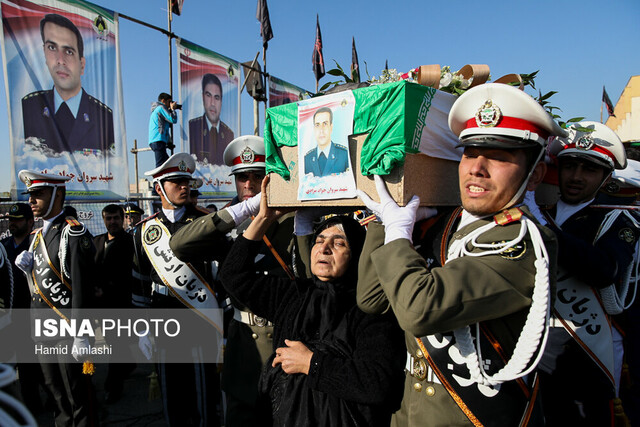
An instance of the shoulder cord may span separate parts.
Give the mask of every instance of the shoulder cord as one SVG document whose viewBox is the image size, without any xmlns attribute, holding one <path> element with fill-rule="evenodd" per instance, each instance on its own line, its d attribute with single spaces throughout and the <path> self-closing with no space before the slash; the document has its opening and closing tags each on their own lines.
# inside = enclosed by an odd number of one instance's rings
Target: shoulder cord
<svg viewBox="0 0 640 427">
<path fill-rule="evenodd" d="M 66 224 L 63 228 L 61 235 L 59 247 L 58 254 L 60 261 L 60 265 L 62 276 L 71 279 L 70 275 L 67 269 L 66 257 L 68 249 L 68 244 L 69 236 L 80 236 L 84 234 L 86 230 L 85 226 L 81 222 L 82 228 L 81 230 L 72 230 L 70 225 Z"/>
<path fill-rule="evenodd" d="M 9 304 L 8 307 L 10 311 L 13 307 L 14 289 L 14 284 L 13 269 L 7 254 L 6 249 L 3 244 L 0 243 L 0 269 L 6 264 L 8 268 L 10 296 Z"/>
<path fill-rule="evenodd" d="M 638 274 L 637 274 L 640 263 L 640 238 L 636 243 L 633 262 L 630 264 L 618 286 L 614 283 L 606 287 L 598 289 L 606 312 L 612 315 L 619 314 L 630 307 L 635 300 L 637 291 Z M 624 213 L 636 227 L 640 228 L 640 224 L 636 220 L 627 210 L 615 209 L 606 214 L 604 219 L 593 242 L 595 244 L 611 227 L 620 215 Z M 630 283 L 633 283 L 633 295 L 629 303 L 625 305 Z"/>
<path fill-rule="evenodd" d="M 549 282 L 549 258 L 540 233 L 534 222 L 523 216 L 519 234 L 515 239 L 509 242 L 486 244 L 480 244 L 476 242 L 480 235 L 497 225 L 493 222 L 479 228 L 474 231 L 461 240 L 453 242 L 449 252 L 447 262 L 462 256 L 469 256 L 473 257 L 491 255 L 499 253 L 518 244 L 529 231 L 536 258 L 534 264 L 536 268 L 532 298 L 532 303 L 524 326 L 521 332 L 510 360 L 496 373 L 490 376 L 486 374 L 480 362 L 482 358 L 480 343 L 480 325 L 476 322 L 476 349 L 473 348 L 473 339 L 468 325 L 453 331 L 460 351 L 470 372 L 473 381 L 483 385 L 494 385 L 513 380 L 527 375 L 534 370 L 541 358 L 547 341 L 550 315 Z M 477 248 L 487 248 L 485 252 L 473 253 L 466 249 L 466 243 L 470 243 Z M 534 362 L 530 363 L 538 349 Z"/>
<path fill-rule="evenodd" d="M 26 408 L 23 403 L 5 392 L 0 390 L 0 425 L 8 427 L 37 427 L 37 422 L 31 414 Z M 13 367 L 8 364 L 0 364 L 0 389 L 15 381 L 16 375 Z"/>
</svg>

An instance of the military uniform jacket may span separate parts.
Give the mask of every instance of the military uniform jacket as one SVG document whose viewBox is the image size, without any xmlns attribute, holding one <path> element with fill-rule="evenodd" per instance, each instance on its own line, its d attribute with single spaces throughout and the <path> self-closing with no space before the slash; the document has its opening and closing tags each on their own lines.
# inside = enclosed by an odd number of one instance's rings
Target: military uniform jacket
<svg viewBox="0 0 640 427">
<path fill-rule="evenodd" d="M 167 296 L 152 292 L 153 283 L 162 284 L 163 282 L 153 267 L 142 245 L 142 225 L 153 218 L 158 218 L 173 236 L 178 230 L 198 220 L 205 213 L 188 204 L 184 213 L 178 222 L 173 223 L 167 219 L 162 210 L 137 224 L 134 230 L 134 253 L 133 272 L 134 283 L 132 291 L 133 303 L 137 306 L 144 305 L 161 308 L 185 308 L 185 305 L 171 294 Z M 211 280 L 210 259 L 200 254 L 196 254 L 190 257 L 184 258 L 178 257 L 185 262 L 189 262 L 208 283 L 213 286 Z"/>
<path fill-rule="evenodd" d="M 414 237 L 415 250 L 407 239 L 396 240 L 384 245 L 384 230 L 379 224 L 370 224 L 359 265 L 358 304 L 367 313 L 381 313 L 391 308 L 405 333 L 407 350 L 413 356 L 418 355 L 417 337 L 452 331 L 461 327 L 481 322 L 503 349 L 507 357 L 511 355 L 526 318 L 530 306 L 534 283 L 535 257 L 529 235 L 511 251 L 486 256 L 457 258 L 443 266 L 447 251 L 452 242 L 462 238 L 493 219 L 492 217 L 475 221 L 456 231 L 459 209 L 415 225 Z M 420 381 L 407 374 L 402 408 L 395 416 L 395 422 L 399 425 L 455 426 L 472 424 L 443 386 L 432 382 L 430 377 Z M 492 243 L 513 240 L 521 229 L 518 221 L 501 226 L 496 226 L 479 237 L 478 243 Z M 551 261 L 550 274 L 552 293 L 556 274 L 556 243 L 552 231 L 540 226 L 540 230 Z M 496 420 L 505 408 L 487 408 L 496 414 Z M 424 233 L 427 223 L 432 221 L 437 222 Z M 427 395 L 425 389 L 435 390 L 434 395 Z"/>
<path fill-rule="evenodd" d="M 13 293 L 13 308 L 30 308 L 31 297 L 26 277 L 24 273 L 15 264 L 15 262 L 17 255 L 26 250 L 28 250 L 33 234 L 31 234 L 20 243 L 16 248 L 14 238 L 15 237 L 11 236 L 6 238 L 1 241 L 5 248 L 13 271 L 14 290 Z M 5 300 L 5 308 L 8 303 L 8 299 Z M 5 294 L 5 299 L 9 296 Z"/>
<path fill-rule="evenodd" d="M 248 325 L 231 319 L 227 328 L 227 341 L 222 379 L 222 389 L 236 398 L 251 404 L 256 402 L 258 395 L 258 381 L 262 367 L 273 352 L 273 326 Z M 222 265 L 232 243 L 227 237 L 228 232 L 232 238 L 248 227 L 250 219 L 236 228 L 233 220 L 225 209 L 218 212 L 207 215 L 180 230 L 171 237 L 170 245 L 175 255 L 184 260 L 196 254 L 206 254 L 217 260 Z M 269 228 L 266 235 L 275 249 L 287 265 L 291 264 L 290 255 L 293 238 L 293 213 L 283 217 Z M 253 268 L 263 274 L 284 276 L 284 272 L 266 245 L 262 244 L 254 261 Z M 234 307 L 244 310 L 244 306 L 231 298 Z M 238 203 L 236 199 L 231 203 Z"/>
<path fill-rule="evenodd" d="M 335 144 L 332 140 L 328 157 L 323 170 L 320 170 L 320 166 L 318 160 L 318 149 L 315 147 L 305 155 L 304 159 L 305 163 L 305 174 L 311 173 L 315 176 L 318 177 L 341 173 L 347 171 L 349 167 L 348 151 L 343 145 Z"/>
<path fill-rule="evenodd" d="M 71 130 L 68 139 L 65 139 L 55 119 L 54 95 L 53 90 L 38 91 L 28 94 L 22 100 L 24 131 L 24 138 L 36 137 L 49 148 L 57 153 L 78 151 L 83 149 L 100 150 L 103 154 L 108 152 L 115 145 L 113 118 L 112 110 L 97 99 L 87 94 L 82 88 L 81 102 Z"/>
<path fill-rule="evenodd" d="M 225 148 L 234 138 L 234 133 L 224 122 L 220 121 L 218 131 L 208 129 L 208 124 L 205 115 L 189 120 L 189 139 L 190 153 L 196 155 L 198 161 L 202 161 L 206 158 L 209 163 L 214 164 L 224 164 L 223 156 Z"/>
<path fill-rule="evenodd" d="M 78 236 L 70 235 L 66 257 L 67 264 L 66 268 L 70 275 L 71 293 L 71 308 L 92 308 L 94 300 L 95 266 L 94 262 L 95 250 L 90 233 L 86 229 L 83 234 Z M 60 267 L 59 248 L 63 228 L 68 224 L 63 214 L 55 219 L 43 237 L 49 258 L 56 270 L 62 274 Z M 31 308 L 44 309 L 50 309 L 49 305 L 38 295 L 32 295 Z M 72 230 L 78 230 L 83 227 L 79 226 L 72 226 Z"/>
</svg>

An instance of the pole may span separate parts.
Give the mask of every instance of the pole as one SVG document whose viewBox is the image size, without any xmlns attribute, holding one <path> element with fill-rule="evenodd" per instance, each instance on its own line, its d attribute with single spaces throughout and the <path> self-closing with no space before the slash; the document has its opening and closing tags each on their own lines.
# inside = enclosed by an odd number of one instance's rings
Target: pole
<svg viewBox="0 0 640 427">
<path fill-rule="evenodd" d="M 315 92 L 318 93 L 318 86 L 319 82 L 320 81 L 316 80 L 316 88 Z"/>
<path fill-rule="evenodd" d="M 255 98 L 254 100 L 254 134 L 255 136 L 259 136 L 259 103 Z"/>
<path fill-rule="evenodd" d="M 172 95 L 172 68 L 172 38 L 171 36 L 172 32 L 171 25 L 172 21 L 171 0 L 167 0 L 168 25 L 168 30 L 169 34 L 168 39 L 169 64 L 170 68 L 170 92 L 168 92 Z"/>
<path fill-rule="evenodd" d="M 140 194 L 139 193 L 139 188 L 138 167 L 137 146 L 137 139 L 134 139 L 134 147 L 132 151 L 132 152 L 134 156 L 135 170 L 135 179 L 136 193 Z"/>
<path fill-rule="evenodd" d="M 266 76 L 267 76 L 267 72 L 266 53 L 266 49 L 263 45 L 263 57 L 264 73 L 259 77 L 262 79 L 264 75 L 264 81 L 265 99 L 264 104 L 265 102 L 265 122 L 266 120 L 266 113 L 268 97 L 269 96 L 268 91 L 268 84 Z"/>
</svg>

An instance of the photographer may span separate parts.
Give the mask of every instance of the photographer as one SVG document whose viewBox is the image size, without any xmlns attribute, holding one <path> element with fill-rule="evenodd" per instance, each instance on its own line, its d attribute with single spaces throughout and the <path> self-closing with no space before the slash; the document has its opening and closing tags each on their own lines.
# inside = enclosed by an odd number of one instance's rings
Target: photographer
<svg viewBox="0 0 640 427">
<path fill-rule="evenodd" d="M 149 123 L 149 144 L 155 155 L 156 167 L 162 165 L 169 157 L 166 150 L 168 148 L 172 150 L 175 146 L 173 144 L 170 130 L 172 125 L 177 123 L 177 116 L 175 110 L 180 109 L 181 105 L 172 100 L 171 95 L 164 93 L 160 93 L 158 97 L 158 102 L 152 103 L 152 111 Z"/>
</svg>

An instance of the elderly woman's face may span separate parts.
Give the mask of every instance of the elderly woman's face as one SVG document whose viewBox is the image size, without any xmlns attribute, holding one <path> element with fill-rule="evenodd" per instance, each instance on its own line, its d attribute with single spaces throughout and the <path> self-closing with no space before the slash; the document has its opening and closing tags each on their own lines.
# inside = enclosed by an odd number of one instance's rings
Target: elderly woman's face
<svg viewBox="0 0 640 427">
<path fill-rule="evenodd" d="M 317 237 L 311 252 L 311 272 L 322 281 L 328 281 L 343 276 L 346 272 L 348 268 L 351 256 L 351 252 L 344 232 L 336 226 L 332 226 L 322 231 Z"/>
</svg>

